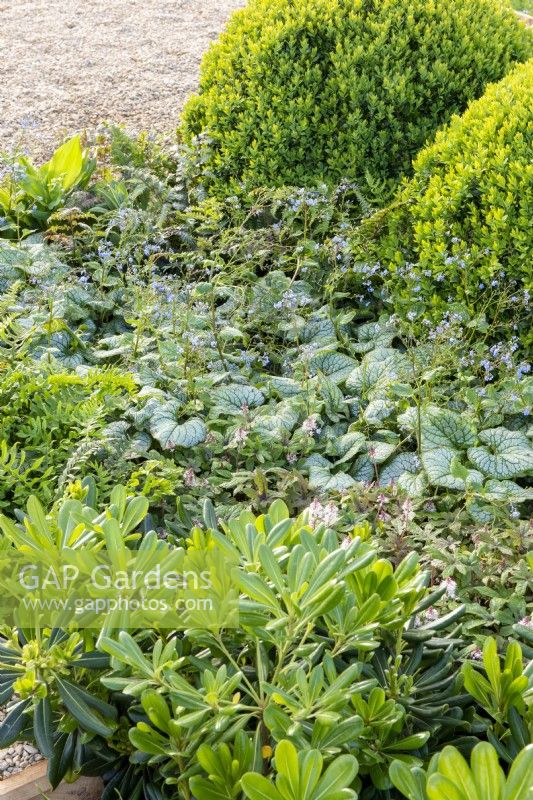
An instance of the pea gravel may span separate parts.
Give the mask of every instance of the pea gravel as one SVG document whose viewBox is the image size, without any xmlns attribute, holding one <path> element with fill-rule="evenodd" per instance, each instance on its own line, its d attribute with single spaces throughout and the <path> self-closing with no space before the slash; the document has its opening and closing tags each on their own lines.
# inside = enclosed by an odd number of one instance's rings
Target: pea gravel
<svg viewBox="0 0 533 800">
<path fill-rule="evenodd" d="M 244 4 L 244 0 L 0 0 L 0 150 L 12 150 L 19 144 L 38 157 L 46 157 L 63 136 L 98 126 L 103 119 L 125 123 L 132 131 L 146 128 L 163 132 L 175 128 L 185 99 L 197 86 L 198 69 L 202 53 L 220 32 L 231 12 Z"/>
<path fill-rule="evenodd" d="M 28 767 L 44 758 L 33 745 L 18 742 L 5 749 L 0 749 L 0 782 L 21 771 Z M 0 707 L 0 723 L 6 717 L 6 707 Z"/>
</svg>

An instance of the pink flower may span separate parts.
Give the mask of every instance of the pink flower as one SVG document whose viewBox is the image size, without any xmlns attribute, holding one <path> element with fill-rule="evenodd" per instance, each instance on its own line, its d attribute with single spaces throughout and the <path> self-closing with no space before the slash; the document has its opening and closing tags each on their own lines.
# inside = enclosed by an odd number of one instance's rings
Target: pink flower
<svg viewBox="0 0 533 800">
<path fill-rule="evenodd" d="M 234 433 L 232 439 L 232 443 L 239 445 L 245 443 L 248 437 L 249 433 L 245 428 L 238 428 Z"/>
<path fill-rule="evenodd" d="M 401 507 L 403 519 L 407 521 L 412 513 L 413 509 L 413 504 L 412 499 L 408 498 L 404 500 Z"/>
<path fill-rule="evenodd" d="M 317 498 L 314 498 L 307 510 L 309 525 L 314 528 L 323 523 L 327 527 L 331 527 L 339 520 L 339 513 L 336 507 L 332 502 L 324 506 Z"/>
<path fill-rule="evenodd" d="M 451 598 L 455 598 L 457 593 L 457 585 L 455 581 L 451 577 L 447 577 L 443 583 L 446 589 L 446 594 Z"/>
<path fill-rule="evenodd" d="M 310 435 L 313 435 L 320 432 L 317 422 L 317 415 L 313 414 L 304 420 L 301 427 L 304 432 Z"/>
<path fill-rule="evenodd" d="M 189 468 L 184 472 L 183 477 L 184 484 L 188 487 L 192 487 L 196 485 L 196 477 L 192 468 Z"/>
</svg>

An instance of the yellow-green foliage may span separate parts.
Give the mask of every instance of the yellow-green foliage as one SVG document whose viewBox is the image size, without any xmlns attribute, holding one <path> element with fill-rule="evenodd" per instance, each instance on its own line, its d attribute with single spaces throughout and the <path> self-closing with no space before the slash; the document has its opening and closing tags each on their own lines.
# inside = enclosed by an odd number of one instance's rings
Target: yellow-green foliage
<svg viewBox="0 0 533 800">
<path fill-rule="evenodd" d="M 516 281 L 517 288 L 531 289 L 533 272 L 533 59 L 516 68 L 500 82 L 489 87 L 483 97 L 472 103 L 463 116 L 454 118 L 447 128 L 439 132 L 434 143 L 422 151 L 414 163 L 414 177 L 403 185 L 390 209 L 379 213 L 360 228 L 359 237 L 367 259 L 370 253 L 395 275 L 391 288 L 399 296 L 410 287 L 416 275 L 417 297 L 430 298 L 433 304 L 445 303 L 450 295 L 471 305 L 482 302 L 491 286 L 501 289 L 508 282 Z"/>
<path fill-rule="evenodd" d="M 506 0 L 253 0 L 233 16 L 225 33 L 206 55 L 202 64 L 200 94 L 189 101 L 184 113 L 183 135 L 188 142 L 205 131 L 211 142 L 204 156 L 209 174 L 224 192 L 227 180 L 245 181 L 249 186 L 293 184 L 307 186 L 348 177 L 360 180 L 367 174 L 390 181 L 409 170 L 411 159 L 438 127 L 483 92 L 485 85 L 506 75 L 514 61 L 524 61 L 533 54 L 533 37 L 517 19 Z"/>
</svg>

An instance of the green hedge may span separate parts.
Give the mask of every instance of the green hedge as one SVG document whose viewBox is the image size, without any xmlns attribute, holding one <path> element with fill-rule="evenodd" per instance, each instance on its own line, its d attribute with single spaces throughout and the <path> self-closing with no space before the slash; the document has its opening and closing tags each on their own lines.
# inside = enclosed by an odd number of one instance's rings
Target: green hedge
<svg viewBox="0 0 533 800">
<path fill-rule="evenodd" d="M 323 181 L 334 182 L 347 177 L 360 181 L 367 175 L 390 182 L 409 171 L 412 158 L 437 128 L 483 92 L 485 85 L 506 75 L 514 61 L 524 61 L 533 54 L 533 37 L 518 20 L 505 0 L 280 0 L 253 0 L 242 10 L 234 14 L 225 33 L 207 53 L 202 64 L 200 94 L 189 101 L 183 115 L 183 137 L 190 143 L 197 134 L 207 133 L 209 144 L 203 158 L 207 171 L 223 191 L 228 180 L 245 181 L 248 186 L 273 185 L 315 185 Z"/>
<path fill-rule="evenodd" d="M 357 233 L 361 258 L 377 260 L 393 276 L 389 286 L 392 295 L 414 305 L 422 301 L 441 308 L 447 305 L 451 297 L 477 311 L 482 310 L 495 322 L 502 309 L 505 285 L 524 304 L 523 290 L 530 290 L 533 282 L 533 59 L 497 83 L 490 86 L 483 97 L 473 103 L 463 116 L 454 118 L 447 128 L 439 132 L 434 143 L 422 151 L 414 163 L 415 174 L 399 191 L 391 206 L 364 223 Z M 498 305 L 488 301 L 491 295 L 498 296 Z M 512 299 L 511 304 L 518 311 L 517 301 Z"/>
</svg>

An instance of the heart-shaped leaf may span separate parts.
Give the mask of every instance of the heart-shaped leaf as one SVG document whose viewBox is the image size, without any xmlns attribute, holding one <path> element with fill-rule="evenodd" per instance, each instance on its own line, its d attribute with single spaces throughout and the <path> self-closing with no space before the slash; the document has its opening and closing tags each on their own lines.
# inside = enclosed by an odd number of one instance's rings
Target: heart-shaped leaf
<svg viewBox="0 0 533 800">
<path fill-rule="evenodd" d="M 205 423 L 201 420 L 196 418 L 180 421 L 180 412 L 181 404 L 177 401 L 170 401 L 154 408 L 150 424 L 150 432 L 160 443 L 164 449 L 172 449 L 176 447 L 192 447 L 204 441 L 207 436 L 207 429 Z"/>
<path fill-rule="evenodd" d="M 219 414 L 223 413 L 233 415 L 239 415 L 244 413 L 248 410 L 259 406 L 263 404 L 265 399 L 263 393 L 255 387 L 246 385 L 236 384 L 232 384 L 219 388 L 213 393 L 214 407 L 214 411 Z"/>
<path fill-rule="evenodd" d="M 321 492 L 336 491 L 342 492 L 354 486 L 355 480 L 349 475 L 343 472 L 339 472 L 332 475 L 328 468 L 317 466 L 311 466 L 309 474 L 309 484 L 310 488 Z"/>
<path fill-rule="evenodd" d="M 326 352 L 324 353 L 319 353 L 312 357 L 310 364 L 310 368 L 313 375 L 315 375 L 319 372 L 326 376 L 335 383 L 340 383 L 346 379 L 353 369 L 356 363 L 355 359 L 343 354 L 336 352 Z"/>
<path fill-rule="evenodd" d="M 480 432 L 479 437 L 485 446 L 469 447 L 468 456 L 470 460 L 481 472 L 490 477 L 502 480 L 524 475 L 533 470 L 533 449 L 527 436 L 519 431 L 511 431 L 501 427 L 490 429 Z"/>
</svg>

